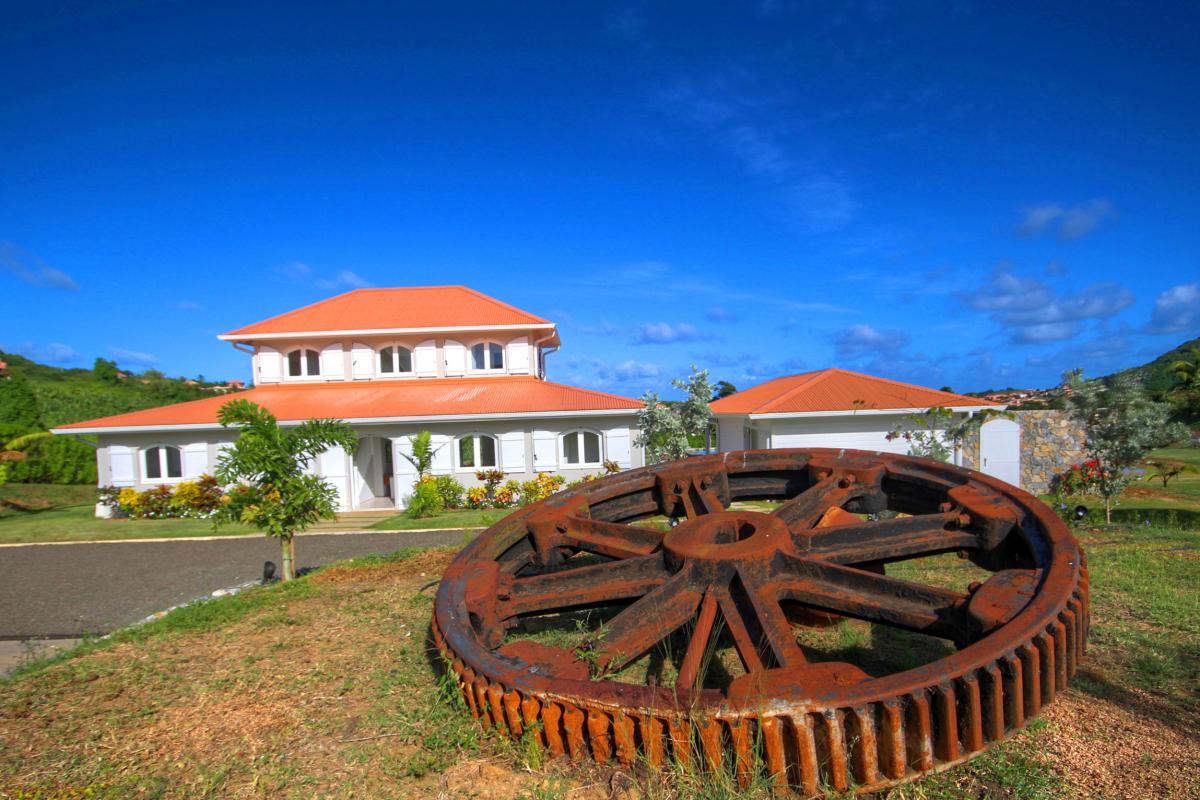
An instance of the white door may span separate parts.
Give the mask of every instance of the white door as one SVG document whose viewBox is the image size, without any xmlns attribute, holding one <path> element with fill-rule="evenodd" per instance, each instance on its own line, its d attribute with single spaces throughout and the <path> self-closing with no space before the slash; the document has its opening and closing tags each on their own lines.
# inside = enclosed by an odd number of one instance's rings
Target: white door
<svg viewBox="0 0 1200 800">
<path fill-rule="evenodd" d="M 354 476 L 356 506 L 372 499 L 376 496 L 376 476 L 379 469 L 379 446 L 380 440 L 373 437 L 361 439 L 354 456 Z"/>
<path fill-rule="evenodd" d="M 1020 426 L 1016 421 L 1007 419 L 994 419 L 985 423 L 980 430 L 981 471 L 1015 486 L 1020 487 L 1020 459 L 1021 447 Z"/>
</svg>

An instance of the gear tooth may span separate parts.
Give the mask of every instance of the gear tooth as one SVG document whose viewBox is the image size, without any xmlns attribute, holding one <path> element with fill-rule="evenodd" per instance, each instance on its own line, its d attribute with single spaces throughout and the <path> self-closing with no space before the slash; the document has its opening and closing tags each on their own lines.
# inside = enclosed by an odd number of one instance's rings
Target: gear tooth
<svg viewBox="0 0 1200 800">
<path fill-rule="evenodd" d="M 712 718 L 704 717 L 696 725 L 706 768 L 712 773 L 718 773 L 723 769 L 724 763 L 722 743 L 722 733 L 720 724 Z"/>
<path fill-rule="evenodd" d="M 959 679 L 956 690 L 959 698 L 960 726 L 960 735 L 963 748 L 968 752 L 977 752 L 984 747 L 983 720 L 984 714 L 979 681 L 973 672 Z"/>
<path fill-rule="evenodd" d="M 563 723 L 566 734 L 566 743 L 570 756 L 574 761 L 586 755 L 584 731 L 585 715 L 581 710 L 573 706 L 564 704 L 563 709 Z"/>
<path fill-rule="evenodd" d="M 879 780 L 879 766 L 878 739 L 876 734 L 874 709 L 869 705 L 852 707 L 848 713 L 850 723 L 847 735 L 853 744 L 852 751 L 853 770 L 857 783 L 864 785 L 872 785 Z"/>
<path fill-rule="evenodd" d="M 489 707 L 487 692 L 487 683 L 484 679 L 477 677 L 472 686 L 477 708 L 479 709 L 478 719 L 485 730 L 490 730 L 492 723 L 492 719 Z"/>
<path fill-rule="evenodd" d="M 850 778 L 847 768 L 847 758 L 844 728 L 839 711 L 835 709 L 825 709 L 818 717 L 818 742 L 824 745 L 828 784 L 836 791 L 844 791 L 850 786 Z"/>
<path fill-rule="evenodd" d="M 589 708 L 587 714 L 587 729 L 594 759 L 601 764 L 607 764 L 612 754 L 612 741 L 610 732 L 611 722 L 606 712 L 596 708 Z"/>
<path fill-rule="evenodd" d="M 646 758 L 652 768 L 661 768 L 664 763 L 664 727 L 661 719 L 649 714 L 643 714 L 638 717 L 638 732 Z"/>
<path fill-rule="evenodd" d="M 615 742 L 617 757 L 620 764 L 625 767 L 631 766 L 636 759 L 637 753 L 634 735 L 634 721 L 623 712 L 619 710 L 613 715 L 613 737 Z"/>
<path fill-rule="evenodd" d="M 905 776 L 907 766 L 906 762 L 904 716 L 904 705 L 899 699 L 890 698 L 880 703 L 877 715 L 880 733 L 879 738 L 881 749 L 881 766 L 885 775 L 891 779 L 899 779 Z"/>
<path fill-rule="evenodd" d="M 525 734 L 534 740 L 539 747 L 546 747 L 545 725 L 540 723 L 540 717 L 541 705 L 537 699 L 532 697 L 524 697 L 521 701 L 520 708 Z"/>
<path fill-rule="evenodd" d="M 909 762 L 915 770 L 922 772 L 932 769 L 934 765 L 933 756 L 933 725 L 929 700 L 924 691 L 918 691 L 907 696 L 906 704 L 905 725 L 907 737 L 907 751 Z"/>
<path fill-rule="evenodd" d="M 685 772 L 691 765 L 693 751 L 692 740 L 692 725 L 686 718 L 668 718 L 668 727 L 671 743 L 672 758 Z"/>
<path fill-rule="evenodd" d="M 751 743 L 751 722 L 744 718 L 727 721 L 734 757 L 734 769 L 739 787 L 744 790 L 750 787 L 754 769 L 754 756 Z"/>
<path fill-rule="evenodd" d="M 502 701 L 505 719 L 510 735 L 514 738 L 518 738 L 522 735 L 524 728 L 520 712 L 520 695 L 515 691 L 509 691 L 503 695 Z"/>
<path fill-rule="evenodd" d="M 467 667 L 459 675 L 459 684 L 463 695 L 472 716 L 478 719 L 480 712 L 476 700 L 474 688 L 475 673 Z"/>
<path fill-rule="evenodd" d="M 548 749 L 555 758 L 567 754 L 567 748 L 560 725 L 563 715 L 562 709 L 557 703 L 546 703 L 542 709 L 543 734 L 546 740 Z"/>
<path fill-rule="evenodd" d="M 1068 648 L 1066 626 L 1061 620 L 1056 620 L 1052 625 L 1053 647 L 1055 658 L 1056 689 L 1059 693 L 1067 688 L 1069 667 L 1067 654 Z"/>
<path fill-rule="evenodd" d="M 789 784 L 789 780 L 783 732 L 783 723 L 778 717 L 765 717 L 761 719 L 760 726 L 765 764 L 769 776 L 778 791 L 787 791 Z"/>
<path fill-rule="evenodd" d="M 1064 610 L 1060 617 L 1063 622 L 1066 637 L 1065 660 L 1067 667 L 1067 682 L 1073 679 L 1077 673 L 1078 655 L 1078 638 L 1077 617 L 1073 603 L 1068 603 L 1068 608 Z"/>
<path fill-rule="evenodd" d="M 994 663 L 987 667 L 984 673 L 984 678 L 981 682 L 982 708 L 984 735 L 987 741 L 992 742 L 999 741 L 1004 737 L 1005 729 L 1005 692 L 1001 668 L 998 664 Z"/>
<path fill-rule="evenodd" d="M 1002 659 L 1005 697 L 1005 718 L 1007 726 L 1014 730 L 1023 728 L 1025 723 L 1025 709 L 1027 692 L 1024 671 L 1024 661 L 1018 654 L 1010 653 Z"/>
<path fill-rule="evenodd" d="M 1045 630 L 1035 635 L 1034 642 L 1039 658 L 1041 689 L 1041 705 L 1045 705 L 1051 702 L 1056 693 L 1056 662 L 1054 642 L 1051 634 Z"/>
<path fill-rule="evenodd" d="M 799 785 L 808 795 L 815 794 L 821 786 L 820 760 L 817 748 L 815 725 L 812 714 L 801 713 L 791 716 L 792 732 L 794 737 L 799 775 Z"/>
<path fill-rule="evenodd" d="M 952 684 L 944 683 L 937 686 L 934 693 L 935 703 L 935 756 L 939 761 L 948 762 L 956 760 L 959 755 L 958 724 L 956 694 Z"/>
<path fill-rule="evenodd" d="M 504 716 L 503 697 L 503 687 L 497 683 L 490 683 L 486 689 L 486 695 L 488 703 L 488 708 L 492 720 L 497 730 L 502 732 L 506 730 L 507 726 Z"/>
<path fill-rule="evenodd" d="M 1028 643 L 1020 646 L 1018 650 L 1021 659 L 1023 670 L 1024 719 L 1031 719 L 1040 712 L 1042 701 L 1041 674 L 1041 661 L 1039 649 Z"/>
</svg>

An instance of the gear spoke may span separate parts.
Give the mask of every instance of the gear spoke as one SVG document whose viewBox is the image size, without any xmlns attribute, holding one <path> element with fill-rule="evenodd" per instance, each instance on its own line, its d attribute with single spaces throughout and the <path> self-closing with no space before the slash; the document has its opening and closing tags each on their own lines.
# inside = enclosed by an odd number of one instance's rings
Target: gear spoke
<svg viewBox="0 0 1200 800">
<path fill-rule="evenodd" d="M 689 587 L 685 575 L 681 573 L 673 577 L 623 610 L 608 622 L 602 635 L 595 645 L 600 655 L 596 662 L 600 669 L 618 670 L 639 657 L 656 644 L 663 640 L 694 617 L 701 599 L 701 592 Z"/>
<path fill-rule="evenodd" d="M 869 562 L 886 562 L 976 547 L 979 543 L 976 535 L 960 529 L 961 514 L 956 511 L 913 516 L 813 529 L 794 537 L 799 550 L 807 556 L 839 564 L 851 564 Z"/>
<path fill-rule="evenodd" d="M 665 583 L 670 577 L 660 555 L 655 554 L 613 562 L 593 565 L 544 574 L 515 578 L 504 611 L 505 618 L 522 614 L 608 602 L 614 602 L 642 596 Z"/>
<path fill-rule="evenodd" d="M 627 558 L 648 555 L 661 547 L 663 533 L 655 529 L 619 523 L 608 522 L 575 516 L 568 516 L 561 520 L 561 526 L 555 539 L 556 544 L 616 558 Z"/>
<path fill-rule="evenodd" d="M 771 513 L 784 521 L 793 532 L 800 533 L 812 528 L 826 511 L 831 507 L 840 507 L 852 498 L 861 495 L 865 490 L 855 484 L 852 477 L 842 473 L 831 473 L 810 486 L 794 497 L 784 502 Z"/>
</svg>

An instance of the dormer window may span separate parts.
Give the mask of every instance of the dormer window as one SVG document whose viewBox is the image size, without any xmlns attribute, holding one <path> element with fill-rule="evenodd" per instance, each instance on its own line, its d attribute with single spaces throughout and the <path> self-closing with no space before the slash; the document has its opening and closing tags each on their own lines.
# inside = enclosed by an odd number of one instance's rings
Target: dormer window
<svg viewBox="0 0 1200 800">
<path fill-rule="evenodd" d="M 379 350 L 379 373 L 383 375 L 402 374 L 410 373 L 413 371 L 411 351 L 403 346 L 396 345 L 385 347 Z"/>
<path fill-rule="evenodd" d="M 501 344 L 493 342 L 482 342 L 471 346 L 471 358 L 472 370 L 479 371 L 492 371 L 504 369 L 504 348 Z"/>
<path fill-rule="evenodd" d="M 290 351 L 287 355 L 288 377 L 314 377 L 320 375 L 320 356 L 317 350 L 310 349 L 298 349 Z"/>
</svg>

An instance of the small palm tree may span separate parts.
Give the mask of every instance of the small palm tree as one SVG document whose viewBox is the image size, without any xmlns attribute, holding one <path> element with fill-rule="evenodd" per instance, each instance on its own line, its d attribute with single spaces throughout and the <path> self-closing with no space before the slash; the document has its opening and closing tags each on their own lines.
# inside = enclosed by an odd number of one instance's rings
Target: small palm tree
<svg viewBox="0 0 1200 800">
<path fill-rule="evenodd" d="M 434 448 L 432 444 L 432 433 L 427 431 L 421 431 L 416 435 L 408 438 L 411 445 L 411 455 L 401 451 L 400 455 L 412 464 L 419 477 L 425 477 L 431 473 L 434 456 L 442 447 Z"/>
<path fill-rule="evenodd" d="M 326 419 L 308 420 L 293 428 L 281 429 L 275 416 L 266 409 L 248 400 L 237 398 L 223 405 L 217 414 L 221 426 L 239 428 L 239 437 L 219 458 L 215 477 L 225 486 L 235 485 L 224 497 L 215 519 L 216 525 L 239 522 L 255 526 L 280 540 L 284 581 L 295 577 L 294 536 L 319 520 L 335 518 L 337 504 L 336 490 L 318 476 L 305 473 L 305 466 L 330 447 L 340 446 L 352 454 L 358 441 L 352 428 L 341 420 Z"/>
</svg>

